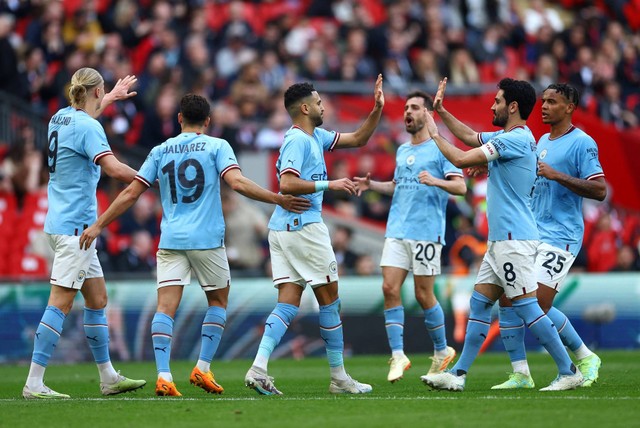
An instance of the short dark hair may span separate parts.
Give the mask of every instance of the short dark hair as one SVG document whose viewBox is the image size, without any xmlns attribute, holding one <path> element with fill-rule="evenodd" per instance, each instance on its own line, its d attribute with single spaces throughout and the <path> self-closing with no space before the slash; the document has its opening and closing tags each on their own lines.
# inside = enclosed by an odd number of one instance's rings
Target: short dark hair
<svg viewBox="0 0 640 428">
<path fill-rule="evenodd" d="M 555 83 L 550 85 L 544 90 L 554 90 L 564 96 L 569 102 L 574 104 L 574 105 L 578 106 L 580 99 L 580 95 L 577 89 L 569 84 L 563 83 Z"/>
<path fill-rule="evenodd" d="M 203 124 L 210 115 L 211 109 L 209 102 L 202 96 L 190 93 L 183 96 L 180 103 L 180 109 L 183 119 L 187 124 L 196 125 Z"/>
<path fill-rule="evenodd" d="M 497 84 L 498 88 L 503 90 L 505 100 L 507 105 L 514 101 L 518 103 L 519 112 L 522 119 L 527 120 L 535 105 L 536 101 L 536 94 L 535 90 L 531 84 L 525 81 L 508 78 L 504 78 Z"/>
<path fill-rule="evenodd" d="M 296 103 L 306 97 L 311 96 L 315 89 L 311 83 L 305 82 L 292 84 L 285 92 L 284 97 L 284 105 L 287 110 L 291 113 L 290 108 Z"/>
<path fill-rule="evenodd" d="M 405 102 L 406 101 L 407 101 L 411 98 L 422 98 L 424 102 L 425 107 L 430 111 L 434 111 L 433 104 L 433 99 L 430 95 L 423 91 L 419 90 L 415 90 L 407 94 Z"/>
</svg>

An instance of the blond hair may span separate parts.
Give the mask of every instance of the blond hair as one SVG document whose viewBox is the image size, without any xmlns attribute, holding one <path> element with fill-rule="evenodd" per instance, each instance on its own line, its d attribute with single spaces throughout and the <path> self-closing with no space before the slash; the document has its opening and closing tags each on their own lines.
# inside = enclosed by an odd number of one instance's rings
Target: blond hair
<svg viewBox="0 0 640 428">
<path fill-rule="evenodd" d="M 88 91 L 104 83 L 104 80 L 98 71 L 92 68 L 85 67 L 76 71 L 72 77 L 69 89 L 69 98 L 72 106 L 77 107 L 84 107 L 87 100 Z"/>
</svg>

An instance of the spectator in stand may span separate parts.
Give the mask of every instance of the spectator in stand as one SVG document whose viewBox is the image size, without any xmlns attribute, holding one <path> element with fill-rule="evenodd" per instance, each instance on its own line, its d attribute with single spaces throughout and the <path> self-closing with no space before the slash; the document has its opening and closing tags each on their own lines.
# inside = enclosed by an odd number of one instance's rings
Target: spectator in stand
<svg viewBox="0 0 640 428">
<path fill-rule="evenodd" d="M 603 93 L 604 97 L 600 101 L 598 105 L 598 113 L 603 122 L 612 124 L 617 128 L 621 130 L 628 127 L 634 127 L 638 125 L 638 119 L 633 112 L 626 109 L 622 99 L 621 88 L 619 83 L 615 81 L 609 81 L 605 83 Z"/>
<path fill-rule="evenodd" d="M 350 249 L 353 235 L 353 229 L 347 226 L 338 225 L 334 227 L 331 241 L 338 265 L 338 274 L 341 275 L 350 274 L 354 272 L 356 267 L 356 263 L 359 255 Z"/>
<path fill-rule="evenodd" d="M 134 232 L 131 236 L 131 243 L 125 250 L 116 257 L 113 263 L 114 271 L 132 273 L 149 273 L 153 271 L 156 264 L 154 239 L 148 231 L 142 229 Z"/>
<path fill-rule="evenodd" d="M 524 27 L 528 36 L 532 37 L 536 37 L 540 29 L 544 26 L 548 26 L 552 28 L 554 32 L 559 33 L 564 29 L 564 24 L 558 12 L 553 8 L 546 5 L 544 0 L 533 0 L 529 2 L 529 7 L 524 10 L 523 17 Z"/>
<path fill-rule="evenodd" d="M 160 91 L 153 110 L 146 112 L 141 137 L 139 144 L 146 149 L 149 150 L 174 135 L 179 134 L 179 125 L 176 119 L 176 113 L 175 109 L 178 102 L 178 89 L 171 84 L 166 84 Z"/>
<path fill-rule="evenodd" d="M 636 271 L 640 270 L 640 266 L 639 259 L 638 250 L 628 245 L 623 245 L 618 251 L 617 256 L 616 263 L 614 267 L 609 272 L 623 272 Z"/>
<path fill-rule="evenodd" d="M 544 54 L 539 57 L 536 66 L 534 82 L 540 87 L 546 88 L 547 87 L 558 80 L 557 64 L 553 56 L 549 54 Z"/>
<path fill-rule="evenodd" d="M 24 198 L 27 194 L 33 192 L 40 187 L 41 173 L 43 166 L 43 153 L 35 146 L 35 135 L 34 130 L 29 124 L 23 124 L 19 130 L 18 139 L 12 143 L 2 164 L 2 170 L 11 180 L 12 184 L 12 188 L 18 199 L 19 206 L 21 205 Z"/>
<path fill-rule="evenodd" d="M 602 212 L 596 223 L 595 230 L 591 238 L 587 249 L 588 265 L 588 271 L 593 272 L 606 272 L 614 268 L 617 262 L 618 244 L 618 239 L 617 232 L 613 229 L 612 224 L 611 215 L 607 212 Z"/>
<path fill-rule="evenodd" d="M 62 31 L 63 39 L 66 45 L 74 45 L 86 53 L 90 53 L 99 49 L 103 32 L 100 23 L 98 22 L 95 7 L 95 3 L 91 2 L 87 2 L 73 12 L 72 19 L 65 20 Z"/>
<path fill-rule="evenodd" d="M 467 49 L 461 48 L 452 52 L 450 63 L 450 77 L 452 85 L 465 86 L 471 84 L 479 83 L 479 73 L 476 65 Z"/>
<path fill-rule="evenodd" d="M 415 81 L 434 86 L 442 79 L 443 75 L 439 67 L 435 53 L 427 49 L 419 50 L 413 65 Z"/>
<path fill-rule="evenodd" d="M 28 89 L 24 87 L 20 84 L 20 77 L 18 69 L 18 56 L 11 44 L 11 39 L 15 18 L 11 15 L 3 13 L 0 17 L 0 57 L 2 60 L 0 63 L 0 91 L 5 91 L 23 99 L 28 99 Z"/>
<path fill-rule="evenodd" d="M 260 79 L 260 62 L 257 60 L 246 63 L 241 68 L 238 77 L 231 85 L 229 97 L 231 102 L 239 106 L 242 101 L 249 101 L 256 104 L 259 116 L 264 116 L 266 106 L 269 96 L 269 92 L 267 88 Z"/>
<path fill-rule="evenodd" d="M 131 235 L 138 231 L 143 230 L 149 233 L 153 240 L 159 236 L 159 228 L 158 219 L 160 212 L 157 199 L 154 193 L 150 193 L 141 196 L 133 206 L 120 217 L 119 222 L 118 234 Z"/>
<path fill-rule="evenodd" d="M 261 275 L 260 269 L 265 258 L 268 220 L 263 211 L 245 199 L 237 196 L 239 195 L 224 184 L 221 188 L 222 211 L 225 221 L 225 245 L 230 268 L 243 271 L 248 270 Z"/>
<path fill-rule="evenodd" d="M 362 276 L 371 276 L 377 273 L 377 267 L 371 255 L 367 254 L 364 254 L 357 257 L 355 264 L 355 275 Z"/>
</svg>

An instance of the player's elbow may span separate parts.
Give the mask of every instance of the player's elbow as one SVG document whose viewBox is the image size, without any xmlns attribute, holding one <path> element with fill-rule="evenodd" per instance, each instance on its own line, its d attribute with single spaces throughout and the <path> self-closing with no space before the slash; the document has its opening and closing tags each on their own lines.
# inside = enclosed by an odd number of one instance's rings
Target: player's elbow
<svg viewBox="0 0 640 428">
<path fill-rule="evenodd" d="M 456 188 L 454 192 L 455 195 L 463 196 L 466 195 L 467 191 L 467 187 L 465 182 L 463 180 Z"/>
<path fill-rule="evenodd" d="M 607 191 L 606 186 L 602 186 L 602 188 L 598 189 L 595 199 L 599 201 L 604 201 L 607 195 Z"/>
</svg>

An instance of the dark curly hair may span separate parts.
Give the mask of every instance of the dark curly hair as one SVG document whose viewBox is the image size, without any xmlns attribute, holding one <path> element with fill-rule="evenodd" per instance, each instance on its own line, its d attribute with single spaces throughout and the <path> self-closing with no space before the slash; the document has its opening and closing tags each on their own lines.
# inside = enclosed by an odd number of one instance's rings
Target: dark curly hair
<svg viewBox="0 0 640 428">
<path fill-rule="evenodd" d="M 517 102 L 521 119 L 527 120 L 535 105 L 537 99 L 535 90 L 531 84 L 525 81 L 508 78 L 504 78 L 498 83 L 497 87 L 503 90 L 505 100 L 507 105 L 513 102 Z"/>
<path fill-rule="evenodd" d="M 180 102 L 180 109 L 184 122 L 191 125 L 202 125 L 210 115 L 211 109 L 209 102 L 204 97 L 190 93 L 183 96 Z"/>
<path fill-rule="evenodd" d="M 576 106 L 578 106 L 580 99 L 580 95 L 577 89 L 569 84 L 563 83 L 555 83 L 548 86 L 545 90 L 554 90 L 564 96 L 568 101 Z"/>
<path fill-rule="evenodd" d="M 311 95 L 315 90 L 312 84 L 307 82 L 297 83 L 290 86 L 286 91 L 284 95 L 284 105 L 287 110 L 291 114 L 291 107 L 299 101 Z"/>
</svg>

